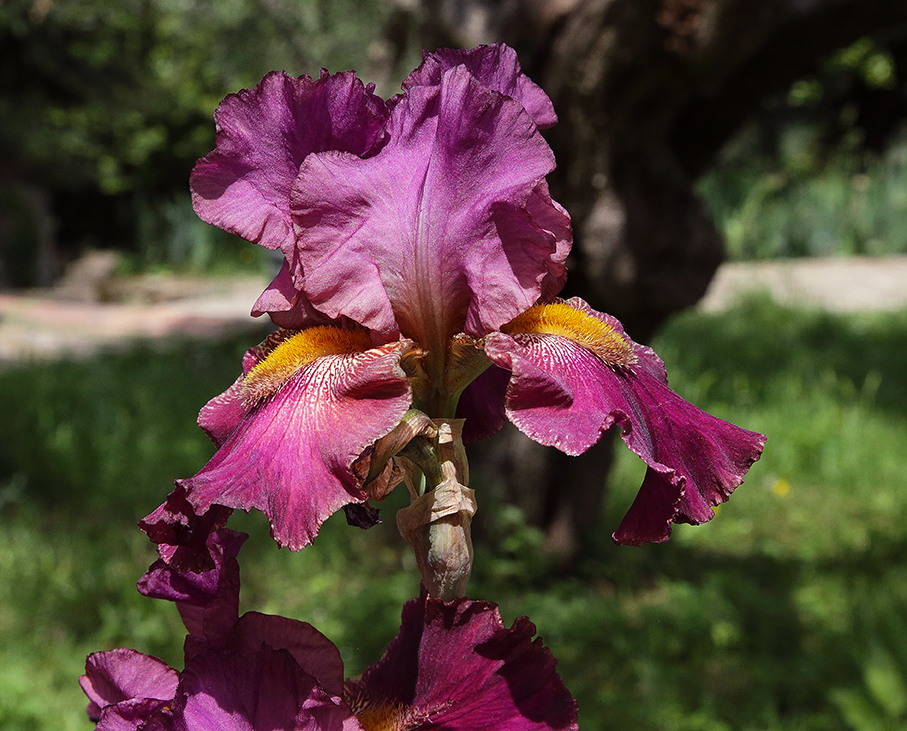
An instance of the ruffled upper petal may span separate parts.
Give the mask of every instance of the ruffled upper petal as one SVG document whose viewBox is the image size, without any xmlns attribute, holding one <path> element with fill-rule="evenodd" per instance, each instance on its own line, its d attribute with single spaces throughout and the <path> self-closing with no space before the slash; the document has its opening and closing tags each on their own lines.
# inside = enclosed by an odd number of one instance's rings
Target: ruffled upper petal
<svg viewBox="0 0 907 731">
<path fill-rule="evenodd" d="M 291 272 L 296 270 L 301 278 L 302 269 L 298 266 L 296 251 L 290 253 L 292 264 L 286 258 L 279 272 L 254 304 L 251 313 L 253 317 L 268 314 L 273 323 L 282 329 L 301 329 L 318 325 L 338 324 L 316 310 L 298 287 Z"/>
<path fill-rule="evenodd" d="M 272 533 L 279 544 L 297 551 L 311 542 L 324 520 L 345 504 L 367 500 L 350 466 L 370 444 L 389 432 L 400 420 L 412 401 L 409 385 L 399 366 L 400 356 L 411 345 L 405 340 L 364 352 L 321 356 L 292 373 L 276 391 L 254 405 L 247 403 L 245 416 L 226 437 L 209 463 L 193 478 L 177 481 L 198 513 L 203 515 L 212 505 L 261 510 L 271 521 Z M 230 419 L 237 417 L 233 401 L 238 398 L 235 385 L 231 396 L 204 414 L 206 419 L 216 420 L 212 414 L 219 411 L 225 415 L 218 423 L 215 442 L 227 434 Z M 245 367 L 259 359 L 260 355 L 247 356 Z M 273 347 L 279 337 L 265 347 Z"/>
<path fill-rule="evenodd" d="M 625 443 L 650 467 L 636 501 L 614 537 L 618 542 L 631 544 L 668 540 L 672 522 L 702 523 L 713 517 L 712 507 L 726 501 L 761 452 L 766 438 L 712 416 L 683 400 L 668 387 L 663 364 L 651 349 L 629 341 L 616 319 L 594 311 L 576 298 L 566 304 L 605 323 L 632 348 L 632 366 L 608 364 L 584 346 L 565 336 L 543 333 L 498 333 L 486 337 L 485 352 L 495 364 L 512 372 L 506 398 L 507 416 L 518 428 L 539 443 L 554 446 L 571 455 L 580 454 L 597 441 L 603 432 L 615 425 L 620 426 Z"/>
<path fill-rule="evenodd" d="M 447 339 L 461 331 L 478 337 L 497 328 L 534 303 L 566 255 L 570 219 L 549 198 L 543 177 L 554 168 L 553 155 L 522 105 L 480 83 L 463 65 L 442 71 L 438 84 L 412 87 L 396 104 L 387 125 L 390 139 L 378 155 L 365 159 L 332 152 L 307 157 L 293 189 L 291 208 L 298 234 L 300 267 L 305 271 L 304 291 L 316 309 L 334 318 L 344 315 L 389 339 L 401 332 L 429 350 L 445 348 Z"/>
<path fill-rule="evenodd" d="M 381 138 L 386 112 L 385 103 L 350 72 L 322 76 L 315 80 L 305 76 L 294 78 L 283 72 L 271 72 L 255 88 L 226 96 L 215 114 L 217 128 L 216 149 L 198 161 L 189 181 L 195 210 L 203 220 L 269 248 L 291 251 L 294 237 L 289 211 L 290 188 L 305 157 L 314 152 L 338 150 L 365 155 Z"/>
<path fill-rule="evenodd" d="M 522 73 L 515 50 L 503 44 L 481 45 L 470 50 L 440 49 L 431 53 L 425 52 L 422 64 L 403 81 L 403 89 L 407 91 L 417 85 L 437 85 L 444 71 L 462 64 L 484 85 L 514 99 L 522 105 L 530 115 L 537 126 L 544 129 L 556 125 L 557 119 L 552 102 L 542 89 Z"/>
<path fill-rule="evenodd" d="M 532 640 L 536 627 L 524 617 L 518 618 L 510 629 L 505 627 L 495 604 L 462 598 L 446 603 L 423 596 L 404 605 L 402 627 L 380 661 L 366 670 L 359 681 L 348 683 L 345 698 L 366 728 L 447 729 L 451 730 L 496 729 L 502 731 L 535 731 L 577 728 L 577 707 L 556 671 L 556 661 L 539 639 Z"/>
</svg>

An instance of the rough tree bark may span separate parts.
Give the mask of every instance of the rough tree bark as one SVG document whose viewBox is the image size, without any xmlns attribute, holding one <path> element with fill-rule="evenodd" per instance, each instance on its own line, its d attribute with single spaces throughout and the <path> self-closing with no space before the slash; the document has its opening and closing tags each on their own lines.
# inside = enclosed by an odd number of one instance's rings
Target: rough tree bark
<svg viewBox="0 0 907 731">
<path fill-rule="evenodd" d="M 724 255 L 723 240 L 693 186 L 697 178 L 713 164 L 723 145 L 757 112 L 766 96 L 783 91 L 830 53 L 874 32 L 907 35 L 907 3 L 900 0 L 515 0 L 423 0 L 422 47 L 460 46 L 503 41 L 517 48 L 524 70 L 550 94 L 561 121 L 547 135 L 560 165 L 550 180 L 553 195 L 573 216 L 575 238 L 566 295 L 579 295 L 622 320 L 632 338 L 645 343 L 672 314 L 700 300 Z M 571 458 L 518 440 L 510 431 L 482 450 L 512 497 L 526 509 L 530 521 L 547 529 L 551 548 L 568 556 L 576 550 L 578 533 L 597 527 L 613 439 L 605 439 L 581 458 Z"/>
</svg>

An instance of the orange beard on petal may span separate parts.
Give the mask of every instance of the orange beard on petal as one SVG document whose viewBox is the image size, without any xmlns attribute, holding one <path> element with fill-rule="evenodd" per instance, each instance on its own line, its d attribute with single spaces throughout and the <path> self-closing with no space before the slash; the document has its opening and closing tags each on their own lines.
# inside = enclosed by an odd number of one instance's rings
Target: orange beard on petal
<svg viewBox="0 0 907 731">
<path fill-rule="evenodd" d="M 638 361 L 632 342 L 611 325 L 593 316 L 578 310 L 564 303 L 543 305 L 535 305 L 502 327 L 501 331 L 508 334 L 546 334 L 559 336 L 571 340 L 591 352 L 609 367 L 629 369 Z"/>
<path fill-rule="evenodd" d="M 253 405 L 275 392 L 289 380 L 296 372 L 319 357 L 363 352 L 372 347 L 367 333 L 360 330 L 344 330 L 329 326 L 317 326 L 299 332 L 286 338 L 260 362 L 251 369 L 242 381 L 240 392 L 247 404 Z"/>
</svg>

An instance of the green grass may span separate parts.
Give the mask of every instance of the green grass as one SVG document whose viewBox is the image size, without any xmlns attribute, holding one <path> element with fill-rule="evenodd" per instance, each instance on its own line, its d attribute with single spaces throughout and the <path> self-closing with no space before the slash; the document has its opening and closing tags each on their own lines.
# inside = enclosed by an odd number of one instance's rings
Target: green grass
<svg viewBox="0 0 907 731">
<path fill-rule="evenodd" d="M 573 573 L 555 572 L 540 553 L 541 537 L 511 509 L 491 506 L 504 537 L 494 548 L 480 546 L 470 594 L 499 602 L 506 621 L 528 614 L 558 658 L 562 676 L 579 701 L 581 729 L 627 728 L 668 730 L 893 728 L 905 720 L 907 689 L 907 573 L 907 483 L 900 463 L 907 450 L 907 313 L 848 318 L 779 308 L 764 301 L 752 301 L 721 315 L 688 314 L 675 320 L 656 342 L 677 391 L 709 411 L 769 436 L 765 455 L 733 497 L 707 526 L 679 526 L 668 545 L 618 549 L 609 539 L 642 479 L 641 463 L 621 446 L 598 536 L 591 536 Z M 249 336 L 214 344 L 179 342 L 161 351 L 148 347 L 78 362 L 15 367 L 0 373 L 0 695 L 0 729 L 90 729 L 76 681 L 88 652 L 129 645 L 181 667 L 182 626 L 171 604 L 140 597 L 133 584 L 156 556 L 134 523 L 164 499 L 173 478 L 193 474 L 213 451 L 193 422 L 198 407 L 233 381 Z M 242 606 L 311 621 L 339 645 L 352 675 L 376 660 L 398 626 L 400 605 L 418 590 L 415 568 L 390 520 L 367 533 L 346 527 L 342 514 L 329 520 L 313 547 L 297 554 L 276 549 L 262 515 L 237 514 L 230 524 L 252 534 L 240 557 L 243 575 Z"/>
<path fill-rule="evenodd" d="M 824 146 L 822 126 L 789 122 L 779 133 L 778 149 L 771 154 L 763 152 L 764 132 L 753 123 L 726 147 L 719 163 L 704 175 L 697 186 L 725 239 L 729 257 L 741 260 L 818 256 L 904 254 L 907 250 L 907 231 L 902 223 L 907 205 L 907 138 L 901 133 L 879 157 L 863 149 L 859 136 L 848 136 L 830 150 Z"/>
</svg>

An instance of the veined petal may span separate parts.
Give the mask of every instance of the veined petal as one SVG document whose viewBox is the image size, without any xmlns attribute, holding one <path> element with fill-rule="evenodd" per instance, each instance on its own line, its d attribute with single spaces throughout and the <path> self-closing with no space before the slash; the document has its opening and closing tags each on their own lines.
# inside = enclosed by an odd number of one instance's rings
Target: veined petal
<svg viewBox="0 0 907 731">
<path fill-rule="evenodd" d="M 575 730 L 577 726 L 576 705 L 556 672 L 556 660 L 534 635 L 536 627 L 525 617 L 518 618 L 510 629 L 505 627 L 495 604 L 462 598 L 446 603 L 428 598 L 424 595 L 405 604 L 401 629 L 379 662 L 366 670 L 359 681 L 348 682 L 344 697 L 367 731 L 382 729 L 446 729 L 453 731 L 488 729 L 511 731 Z"/>
<path fill-rule="evenodd" d="M 762 452 L 765 438 L 710 415 L 682 399 L 668 387 L 663 364 L 651 349 L 630 341 L 615 318 L 594 311 L 582 300 L 574 299 L 556 307 L 566 307 L 574 313 L 553 324 L 531 326 L 532 313 L 507 328 L 516 331 L 489 335 L 485 342 L 486 353 L 495 364 L 512 372 L 506 398 L 507 417 L 522 431 L 536 441 L 574 455 L 584 452 L 608 429 L 618 424 L 625 442 L 650 467 L 639 494 L 614 538 L 621 543 L 635 544 L 668 540 L 673 522 L 703 523 L 713 517 L 712 507 L 724 503 Z M 520 325 L 530 332 L 518 332 Z"/>
<path fill-rule="evenodd" d="M 400 357 L 411 344 L 404 340 L 363 352 L 338 352 L 332 355 L 318 355 L 283 332 L 265 342 L 266 360 L 260 360 L 262 352 L 247 354 L 243 369 L 254 363 L 240 386 L 231 387 L 229 404 L 242 397 L 247 412 L 207 465 L 194 477 L 176 482 L 186 490 L 187 499 L 201 515 L 213 505 L 262 510 L 271 521 L 272 533 L 279 544 L 297 551 L 311 542 L 324 520 L 345 504 L 367 500 L 351 467 L 365 449 L 396 426 L 410 405 L 412 392 L 399 364 Z M 223 423 L 217 436 L 227 434 Z"/>
<path fill-rule="evenodd" d="M 242 359 L 242 372 L 233 385 L 224 392 L 210 400 L 199 412 L 198 421 L 199 426 L 212 440 L 218 448 L 223 444 L 244 421 L 249 411 L 249 406 L 243 395 L 243 385 L 246 377 L 251 370 L 267 359 L 270 353 L 286 340 L 288 335 L 287 331 L 278 331 L 269 335 L 262 343 L 247 350 Z"/>
<path fill-rule="evenodd" d="M 365 155 L 381 138 L 386 112 L 384 102 L 350 72 L 322 76 L 315 80 L 305 76 L 294 78 L 283 72 L 271 72 L 255 88 L 226 96 L 215 114 L 217 128 L 216 149 L 196 163 L 190 182 L 195 210 L 202 219 L 251 241 L 272 249 L 283 248 L 286 254 L 292 250 L 294 235 L 289 212 L 290 188 L 305 157 L 314 152 L 338 150 Z"/>
<path fill-rule="evenodd" d="M 403 89 L 407 91 L 417 85 L 438 85 L 444 71 L 463 64 L 480 83 L 519 102 L 532 117 L 537 126 L 544 129 L 556 124 L 557 118 L 551 101 L 542 89 L 522 73 L 515 50 L 503 44 L 481 45 L 470 50 L 440 49 L 432 53 L 424 52 L 422 64 L 403 81 Z"/>
<path fill-rule="evenodd" d="M 401 332 L 427 349 L 444 350 L 447 339 L 460 332 L 479 337 L 497 328 L 534 303 L 566 255 L 570 219 L 549 199 L 543 177 L 554 168 L 553 155 L 522 105 L 480 83 L 463 65 L 444 70 L 437 85 L 412 87 L 397 103 L 386 126 L 391 139 L 378 155 L 366 159 L 335 153 L 312 154 L 303 163 L 292 194 L 291 209 L 298 233 L 300 266 L 305 270 L 304 291 L 316 309 L 334 318 L 344 315 L 389 339 Z"/>
</svg>

